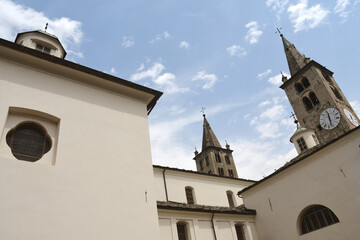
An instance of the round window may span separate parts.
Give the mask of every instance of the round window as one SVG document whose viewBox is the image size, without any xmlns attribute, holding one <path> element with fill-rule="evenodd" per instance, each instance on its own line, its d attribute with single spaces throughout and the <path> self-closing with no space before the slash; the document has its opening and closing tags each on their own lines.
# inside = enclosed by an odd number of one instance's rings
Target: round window
<svg viewBox="0 0 360 240">
<path fill-rule="evenodd" d="M 11 149 L 12 153 L 17 159 L 27 161 L 34 162 L 42 158 L 42 156 L 50 150 L 52 146 L 52 142 L 50 137 L 45 131 L 43 127 L 35 123 L 25 122 L 26 123 L 21 123 L 14 128 L 9 131 L 6 136 L 6 141 L 8 145 Z"/>
</svg>

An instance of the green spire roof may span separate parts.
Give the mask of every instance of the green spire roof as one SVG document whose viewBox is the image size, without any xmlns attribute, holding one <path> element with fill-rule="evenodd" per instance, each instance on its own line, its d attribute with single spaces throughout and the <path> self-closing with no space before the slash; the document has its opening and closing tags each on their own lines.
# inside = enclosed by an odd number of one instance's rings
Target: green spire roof
<svg viewBox="0 0 360 240">
<path fill-rule="evenodd" d="M 293 44 L 291 43 L 281 34 L 280 36 L 281 36 L 288 64 L 291 76 L 295 74 L 306 65 L 309 61 L 309 59 L 307 58 L 297 50 Z"/>
</svg>

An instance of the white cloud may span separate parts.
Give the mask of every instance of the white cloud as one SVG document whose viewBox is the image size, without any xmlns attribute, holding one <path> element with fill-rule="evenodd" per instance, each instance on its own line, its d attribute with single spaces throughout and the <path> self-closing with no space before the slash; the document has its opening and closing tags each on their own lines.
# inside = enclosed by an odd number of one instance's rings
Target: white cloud
<svg viewBox="0 0 360 240">
<path fill-rule="evenodd" d="M 30 31 L 45 28 L 45 24 L 48 23 L 48 32 L 57 36 L 69 54 L 72 54 L 77 57 L 82 56 L 82 53 L 73 49 L 82 42 L 83 38 L 82 23 L 65 17 L 50 19 L 42 13 L 23 5 L 21 5 L 9 0 L 2 0 L 0 10 L 0 34 L 3 38 L 11 40 L 15 39 L 16 34 L 23 31 Z"/>
<path fill-rule="evenodd" d="M 166 39 L 168 39 L 172 36 L 169 34 L 170 33 L 166 31 L 161 34 L 156 35 L 156 37 L 150 41 L 150 43 L 154 43 L 161 40 Z"/>
<path fill-rule="evenodd" d="M 153 65 L 146 70 L 142 71 L 140 70 L 136 73 L 131 75 L 130 78 L 131 81 L 138 81 L 149 78 L 167 93 L 169 94 L 176 93 L 183 93 L 188 91 L 188 88 L 180 88 L 176 83 L 176 76 L 172 73 L 161 73 L 165 70 L 165 66 L 161 63 L 155 62 Z M 143 70 L 142 66 L 139 68 Z"/>
<path fill-rule="evenodd" d="M 280 86 L 282 83 L 282 75 L 287 76 L 285 77 L 289 77 L 289 74 L 285 73 L 280 74 L 282 73 L 279 74 L 274 76 L 273 76 L 268 79 L 268 82 L 276 86 Z"/>
<path fill-rule="evenodd" d="M 122 41 L 121 45 L 125 48 L 133 47 L 135 43 L 132 36 L 124 36 L 123 38 L 122 36 Z"/>
<path fill-rule="evenodd" d="M 187 49 L 191 46 L 190 45 L 188 42 L 184 41 L 183 41 L 179 44 L 179 48 L 182 48 Z"/>
<path fill-rule="evenodd" d="M 346 11 L 347 6 L 350 4 L 350 0 L 337 0 L 336 3 L 336 5 L 334 9 L 335 13 L 337 14 L 344 19 L 346 19 L 348 17 L 349 13 L 349 11 Z"/>
<path fill-rule="evenodd" d="M 258 104 L 258 107 L 261 107 L 271 104 L 271 101 L 267 100 L 264 101 Z"/>
<path fill-rule="evenodd" d="M 249 44 L 253 44 L 257 43 L 259 38 L 263 33 L 262 31 L 258 29 L 259 27 L 257 22 L 255 21 L 251 21 L 244 26 L 249 29 L 245 37 L 245 40 L 249 42 L 251 43 Z"/>
<path fill-rule="evenodd" d="M 142 71 L 145 67 L 144 63 L 141 63 L 138 69 L 136 70 L 138 71 Z"/>
<path fill-rule="evenodd" d="M 265 77 L 273 71 L 271 69 L 267 69 L 267 70 L 257 75 L 258 78 L 261 79 Z"/>
<path fill-rule="evenodd" d="M 311 29 L 323 24 L 326 17 L 329 13 L 329 11 L 324 9 L 319 5 L 321 4 L 317 4 L 311 7 L 308 7 L 308 0 L 299 0 L 299 3 L 295 5 L 290 5 L 287 10 L 290 14 L 289 16 L 294 26 L 294 32 Z"/>
<path fill-rule="evenodd" d="M 260 116 L 263 120 L 264 119 L 271 121 L 276 121 L 282 119 L 285 115 L 285 109 L 283 105 L 275 105 L 270 108 L 266 109 L 263 113 L 262 112 Z"/>
<path fill-rule="evenodd" d="M 170 108 L 170 113 L 173 115 L 178 115 L 183 113 L 187 110 L 178 106 L 173 106 L 171 107 Z"/>
<path fill-rule="evenodd" d="M 233 154 L 235 162 L 237 168 L 238 176 L 242 178 L 249 179 L 258 180 L 274 172 L 274 170 L 279 168 L 292 159 L 298 155 L 294 147 L 293 149 L 290 144 L 283 150 L 276 149 L 276 145 L 283 144 L 278 141 L 270 140 L 268 141 L 263 139 L 261 140 L 237 139 L 233 141 L 230 139 L 231 148 L 234 150 Z"/>
<path fill-rule="evenodd" d="M 360 102 L 358 101 L 351 101 L 349 102 L 353 109 L 359 117 L 360 115 Z"/>
<path fill-rule="evenodd" d="M 233 45 L 231 46 L 226 49 L 228 53 L 232 56 L 240 56 L 238 57 L 246 56 L 247 54 L 247 53 L 241 46 L 237 45 Z"/>
<path fill-rule="evenodd" d="M 201 87 L 204 89 L 209 89 L 214 85 L 217 80 L 217 78 L 215 74 L 209 74 L 205 72 L 207 71 L 200 71 L 191 79 L 194 81 L 203 81 L 206 83 Z"/>
<path fill-rule="evenodd" d="M 288 4 L 288 0 L 267 0 L 266 3 L 267 7 L 271 7 L 273 11 L 275 11 L 278 18 L 280 18 L 280 14 L 284 11 L 287 4 Z"/>
<path fill-rule="evenodd" d="M 116 74 L 117 72 L 115 68 L 113 66 L 110 71 L 111 74 Z"/>
</svg>

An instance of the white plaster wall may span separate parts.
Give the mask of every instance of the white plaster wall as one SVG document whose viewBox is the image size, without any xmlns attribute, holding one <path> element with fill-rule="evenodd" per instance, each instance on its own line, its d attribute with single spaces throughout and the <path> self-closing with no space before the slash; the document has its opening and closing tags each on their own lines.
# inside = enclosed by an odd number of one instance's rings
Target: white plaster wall
<svg viewBox="0 0 360 240">
<path fill-rule="evenodd" d="M 160 233 L 160 240 L 176 240 L 178 239 L 176 222 L 187 222 L 189 240 L 211 240 L 215 239 L 214 232 L 212 225 L 212 217 L 214 225 L 217 240 L 237 240 L 235 224 L 239 223 L 242 224 L 246 240 L 258 240 L 254 223 L 254 216 L 226 214 L 216 214 L 213 217 L 212 213 L 205 213 L 181 211 L 161 210 L 160 208 L 158 215 L 159 215 Z"/>
<path fill-rule="evenodd" d="M 208 175 L 209 176 L 192 173 L 167 169 L 165 172 L 166 183 L 168 195 L 168 200 L 182 203 L 186 203 L 185 187 L 190 186 L 194 189 L 195 201 L 197 204 L 214 206 L 223 206 L 230 207 L 226 193 L 228 190 L 232 191 L 234 195 L 235 205 L 238 206 L 242 204 L 242 200 L 235 194 L 239 191 L 253 183 L 236 179 L 224 178 Z M 166 201 L 165 189 L 163 175 L 163 169 L 159 168 L 154 168 L 155 183 L 156 199 L 162 201 Z"/>
<path fill-rule="evenodd" d="M 143 102 L 83 84 L 78 83 L 73 79 L 68 79 L 19 65 L 0 59 L 0 135 L 7 134 L 3 131 L 10 106 L 33 109 L 53 115 L 60 119 L 55 165 L 31 163 L 10 158 L 0 158 L 0 239 L 15 240 L 62 239 L 158 239 L 158 227 L 156 206 L 152 183 L 153 177 L 146 106 Z"/>
<path fill-rule="evenodd" d="M 258 233 L 259 239 L 277 239 L 275 240 L 287 239 L 357 239 L 360 234 L 360 229 L 358 225 L 360 217 L 360 200 L 359 202 L 360 190 L 359 186 L 360 180 L 360 150 L 359 146 L 360 138 L 360 128 L 357 131 L 343 138 L 319 152 L 311 156 L 307 159 L 284 171 L 266 182 L 259 185 L 253 189 L 243 193 L 244 201 L 247 208 L 256 209 L 257 213 L 256 218 L 256 226 Z M 321 204 L 331 209 L 337 216 L 341 222 L 304 235 L 300 235 L 298 229 L 298 216 L 303 209 L 312 204 Z M 272 209 L 270 208 L 269 200 L 271 201 Z"/>
</svg>

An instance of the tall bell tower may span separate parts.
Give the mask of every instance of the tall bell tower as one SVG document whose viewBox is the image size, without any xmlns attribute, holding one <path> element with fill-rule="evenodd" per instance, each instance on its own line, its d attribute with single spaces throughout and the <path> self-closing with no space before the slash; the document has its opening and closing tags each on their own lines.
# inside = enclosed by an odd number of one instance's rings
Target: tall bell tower
<svg viewBox="0 0 360 240">
<path fill-rule="evenodd" d="M 317 137 L 322 145 L 336 138 L 359 125 L 359 119 L 338 85 L 333 76 L 333 72 L 329 70 L 317 62 L 306 57 L 297 50 L 294 45 L 287 40 L 282 34 L 280 34 L 283 44 L 291 76 L 288 80 L 287 77 L 283 76 L 283 83 L 280 87 L 285 91 L 287 96 L 301 126 L 306 128 L 315 130 Z"/>
<path fill-rule="evenodd" d="M 238 178 L 238 176 L 232 153 L 233 150 L 230 149 L 230 145 L 226 142 L 226 148 L 222 148 L 218 140 L 210 126 L 206 118 L 206 114 L 203 114 L 204 119 L 203 124 L 203 129 L 202 150 L 199 154 L 197 150 L 195 150 L 195 156 L 193 159 L 196 161 L 197 171 L 205 173 L 231 177 Z"/>
</svg>

